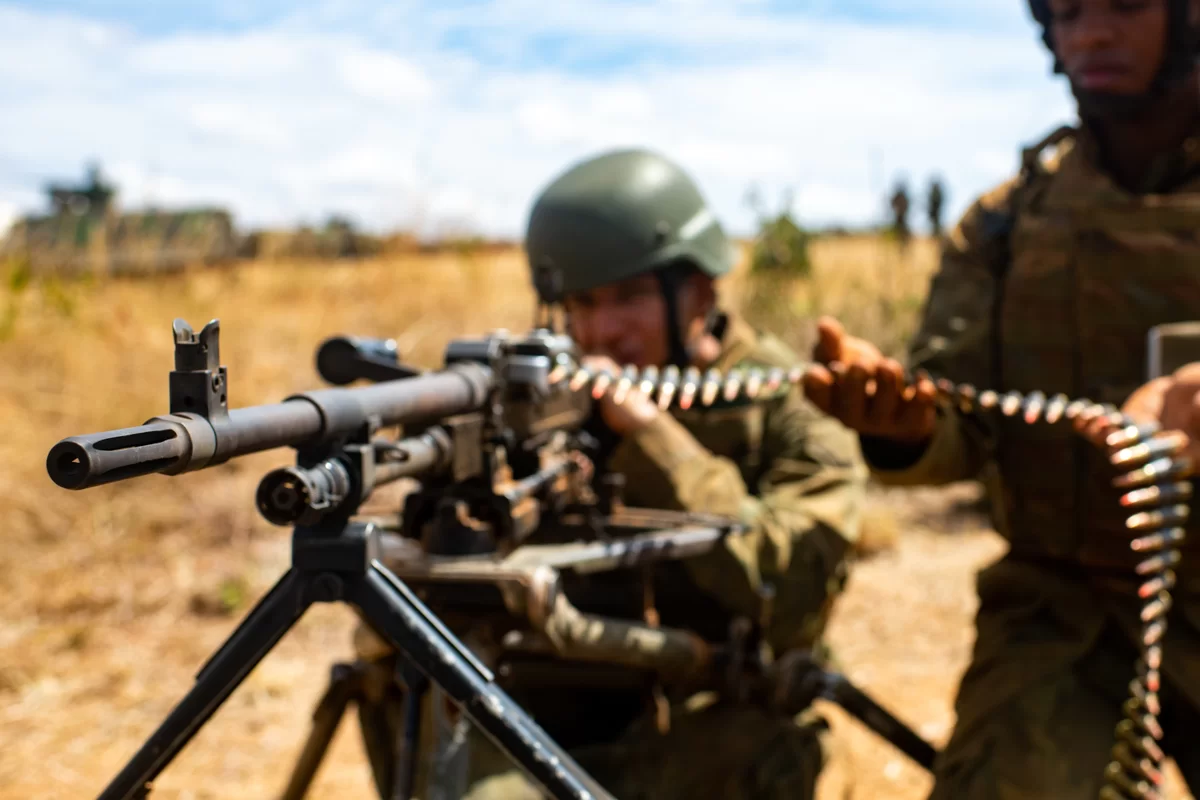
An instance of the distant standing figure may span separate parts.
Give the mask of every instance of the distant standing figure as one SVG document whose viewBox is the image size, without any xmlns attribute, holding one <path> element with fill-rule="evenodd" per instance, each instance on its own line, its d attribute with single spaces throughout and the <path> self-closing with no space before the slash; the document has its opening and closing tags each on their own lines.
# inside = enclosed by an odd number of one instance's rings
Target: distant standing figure
<svg viewBox="0 0 1200 800">
<path fill-rule="evenodd" d="M 907 187 L 905 181 L 901 180 L 897 182 L 891 198 L 890 203 L 893 214 L 893 231 L 901 244 L 907 243 L 910 234 L 907 217 L 910 207 L 910 202 Z"/>
<path fill-rule="evenodd" d="M 930 227 L 933 236 L 940 237 L 942 233 L 942 214 L 945 197 L 944 187 L 939 177 L 934 177 L 931 182 L 927 197 L 927 210 Z"/>
</svg>

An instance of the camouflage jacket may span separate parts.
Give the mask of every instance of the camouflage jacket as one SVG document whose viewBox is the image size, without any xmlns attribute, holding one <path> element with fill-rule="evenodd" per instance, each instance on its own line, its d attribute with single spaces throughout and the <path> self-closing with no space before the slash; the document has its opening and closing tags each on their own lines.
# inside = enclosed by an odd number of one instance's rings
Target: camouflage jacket
<svg viewBox="0 0 1200 800">
<path fill-rule="evenodd" d="M 776 652 L 817 643 L 832 601 L 845 581 L 845 558 L 857 536 L 867 474 L 855 435 L 835 420 L 818 412 L 797 390 L 771 402 L 661 413 L 653 424 L 621 442 L 613 453 L 609 468 L 626 476 L 626 505 L 726 515 L 744 522 L 747 530 L 707 555 L 656 567 L 655 602 L 662 625 L 689 629 L 711 641 L 725 641 L 734 615 L 760 619 L 760 587 L 767 581 L 775 592 L 765 636 Z M 614 734 L 647 708 L 643 693 L 580 688 L 513 690 L 512 695 L 557 739 L 569 747 Z M 761 335 L 737 317 L 727 317 L 717 368 L 794 366 L 799 360 L 777 340 Z M 640 576 L 631 575 L 627 587 L 614 585 L 611 592 L 641 599 Z M 581 610 L 610 614 L 612 609 L 578 604 Z"/>
<path fill-rule="evenodd" d="M 1200 134 L 1154 167 L 1141 194 L 1124 191 L 1099 167 L 1098 149 L 1085 130 L 1064 128 L 1027 152 L 1022 174 L 978 199 L 948 238 L 910 354 L 910 366 L 982 388 L 1055 393 L 1119 405 L 1147 378 L 1147 334 L 1152 325 L 1200 319 Z M 1072 434 L 1070 426 L 970 416 L 945 408 L 930 446 L 915 459 L 879 442 L 864 440 L 864 454 L 878 480 L 891 485 L 939 484 L 981 477 L 989 491 L 995 527 L 1010 542 L 1009 554 L 979 576 L 978 636 L 973 670 L 989 675 L 990 703 L 1002 702 L 1007 692 L 1071 663 L 1095 642 L 1107 620 L 1114 620 L 1131 636 L 1137 635 L 1137 606 L 1128 531 L 1111 482 L 1116 473 L 1100 452 Z M 1186 551 L 1166 646 L 1166 673 L 1200 702 L 1200 585 L 1195 555 Z M 1021 635 L 1023 622 L 1039 614 L 1055 618 L 1062 637 L 1054 642 Z M 1193 516 L 1188 538 L 1193 548 L 1199 540 Z"/>
<path fill-rule="evenodd" d="M 837 421 L 818 412 L 797 390 L 776 401 L 664 413 L 652 425 L 623 442 L 614 455 L 610 466 L 627 477 L 627 505 L 711 513 L 735 518 L 747 526 L 747 533 L 727 540 L 726 546 L 707 557 L 685 562 L 693 586 L 718 600 L 728 611 L 759 617 L 759 590 L 766 581 L 775 592 L 768 639 L 776 651 L 811 644 L 818 636 L 829 596 L 840 590 L 848 546 L 856 540 L 867 475 L 854 435 Z M 741 319 L 729 317 L 716 369 L 790 367 L 799 361 L 779 340 L 758 334 Z"/>
</svg>

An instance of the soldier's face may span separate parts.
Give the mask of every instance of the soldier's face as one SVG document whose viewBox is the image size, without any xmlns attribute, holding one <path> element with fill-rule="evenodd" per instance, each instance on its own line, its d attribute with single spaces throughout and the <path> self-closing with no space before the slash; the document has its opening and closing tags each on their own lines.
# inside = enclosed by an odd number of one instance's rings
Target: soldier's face
<svg viewBox="0 0 1200 800">
<path fill-rule="evenodd" d="M 658 279 L 652 275 L 643 275 L 566 297 L 564 306 L 569 315 L 571 336 L 586 354 L 608 356 L 621 365 L 633 365 L 639 367 L 664 365 L 668 359 L 666 307 Z"/>
<path fill-rule="evenodd" d="M 1165 58 L 1168 24 L 1168 0 L 1050 0 L 1056 53 L 1073 85 L 1084 92 L 1117 95 L 1139 95 L 1149 90 Z"/>
</svg>

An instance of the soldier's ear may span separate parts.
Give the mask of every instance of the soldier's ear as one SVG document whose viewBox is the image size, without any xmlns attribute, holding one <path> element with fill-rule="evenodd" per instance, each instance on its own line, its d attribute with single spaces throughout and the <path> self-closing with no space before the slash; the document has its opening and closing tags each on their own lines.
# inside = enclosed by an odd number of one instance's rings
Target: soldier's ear
<svg viewBox="0 0 1200 800">
<path fill-rule="evenodd" d="M 698 315 L 705 315 L 715 304 L 717 299 L 714 279 L 697 270 L 690 273 L 682 285 L 682 290 L 688 294 L 688 300 L 691 306 L 689 310 Z"/>
</svg>

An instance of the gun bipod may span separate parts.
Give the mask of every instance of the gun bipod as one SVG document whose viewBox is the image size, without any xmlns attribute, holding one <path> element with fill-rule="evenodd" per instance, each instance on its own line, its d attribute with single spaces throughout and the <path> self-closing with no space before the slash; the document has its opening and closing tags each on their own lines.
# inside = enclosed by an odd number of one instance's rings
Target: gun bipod
<svg viewBox="0 0 1200 800">
<path fill-rule="evenodd" d="M 554 797 L 576 800 L 612 800 L 495 682 L 492 673 L 477 660 L 379 560 L 378 530 L 369 524 L 347 523 L 335 529 L 297 529 L 293 537 L 293 564 L 197 675 L 196 683 L 100 796 L 101 800 L 123 800 L 147 797 L 154 780 L 314 602 L 348 602 L 413 667 L 408 679 L 417 682 L 418 675 L 437 685 L 528 777 Z M 314 774 L 340 716 L 358 686 L 353 672 L 331 686 L 293 783 L 298 787 L 305 784 L 303 772 Z"/>
</svg>

